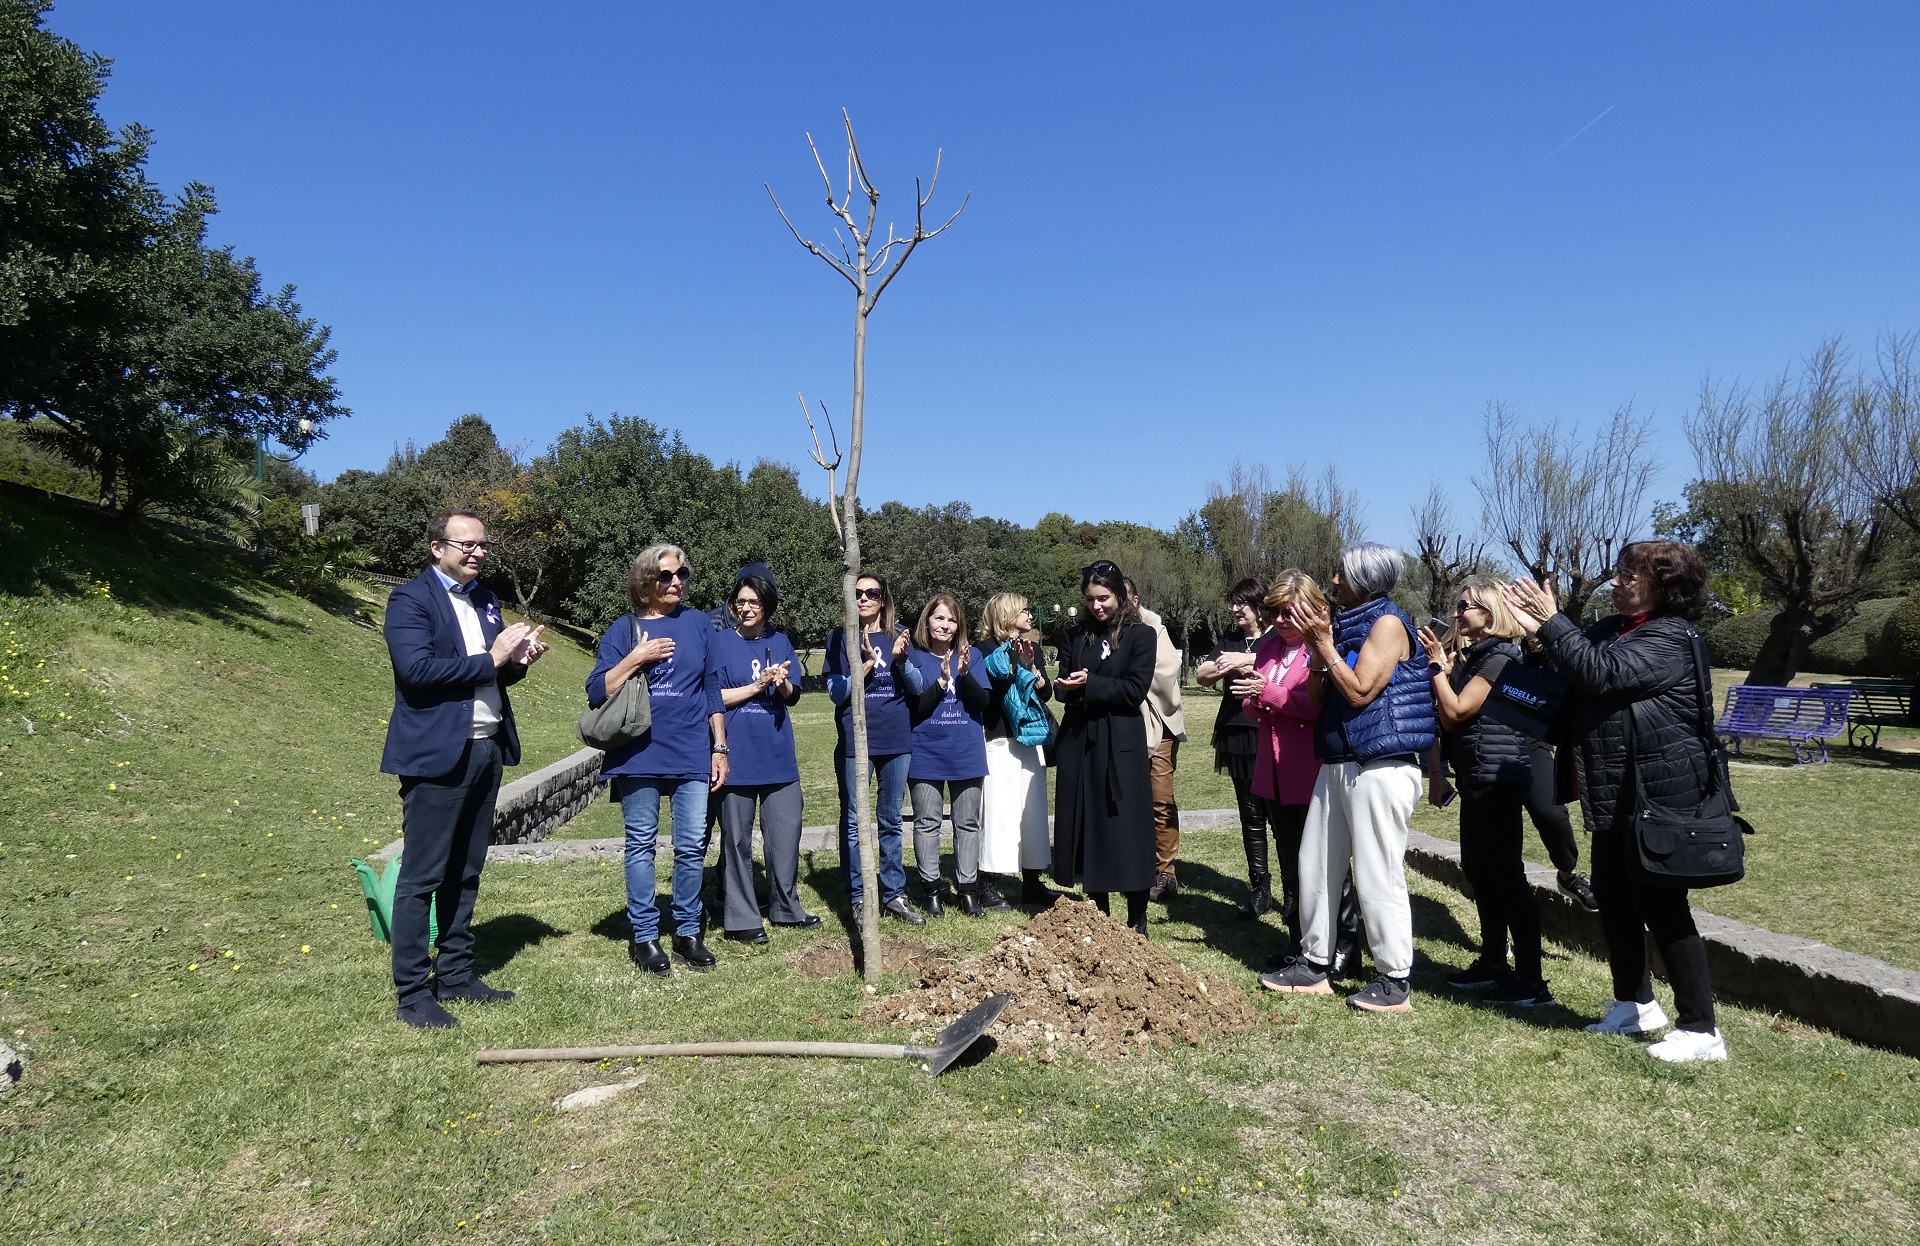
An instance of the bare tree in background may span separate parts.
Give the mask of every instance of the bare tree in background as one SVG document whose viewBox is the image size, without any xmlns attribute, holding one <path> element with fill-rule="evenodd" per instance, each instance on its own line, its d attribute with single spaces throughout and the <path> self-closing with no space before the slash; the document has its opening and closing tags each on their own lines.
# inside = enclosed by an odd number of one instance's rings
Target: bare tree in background
<svg viewBox="0 0 1920 1246">
<path fill-rule="evenodd" d="M 877 982 L 883 969 L 879 931 L 880 892 L 877 877 L 877 832 L 867 778 L 870 758 L 864 699 L 864 668 L 858 648 L 862 635 L 854 591 L 862 567 L 858 531 L 858 483 L 864 440 L 866 337 L 868 319 L 878 300 L 920 243 L 939 234 L 951 225 L 970 200 L 970 193 L 947 220 L 933 229 L 926 228 L 924 215 L 937 190 L 941 153 L 937 151 L 932 174 L 924 189 L 917 176 L 912 232 L 900 236 L 890 221 L 884 240 L 875 240 L 881 194 L 866 171 L 849 113 L 842 111 L 846 142 L 846 178 L 844 191 L 838 193 L 809 132 L 807 140 L 825 189 L 825 203 L 836 220 L 827 246 L 801 235 L 769 186 L 764 186 L 777 211 L 797 241 L 846 280 L 856 294 L 850 436 L 844 457 L 844 487 L 836 490 L 835 479 L 843 457 L 829 423 L 834 452 L 829 460 L 809 416 L 814 461 L 829 473 L 828 508 L 842 546 L 844 642 L 848 647 L 854 770 L 861 780 L 854 785 L 863 896 L 861 931 L 863 975 L 868 982 Z M 864 199 L 864 212 L 855 208 Z"/>
<path fill-rule="evenodd" d="M 1892 517 L 1920 534 L 1920 360 L 1920 334 L 1896 335 L 1883 336 L 1878 351 L 1879 376 L 1871 383 L 1857 388 L 1851 401 L 1844 447 L 1857 485 Z"/>
<path fill-rule="evenodd" d="M 1649 425 L 1628 406 L 1619 407 L 1590 441 L 1582 443 L 1578 428 L 1563 429 L 1558 423 L 1525 426 L 1502 402 L 1490 403 L 1483 423 L 1487 473 L 1474 481 L 1483 505 L 1483 524 L 1493 539 L 1510 552 L 1534 579 L 1553 588 L 1570 617 L 1582 619 L 1592 595 L 1610 578 L 1618 551 L 1648 520 L 1643 500 L 1655 467 L 1648 448 Z"/>
<path fill-rule="evenodd" d="M 1849 372 L 1841 341 L 1829 338 L 1809 356 L 1799 377 L 1784 373 L 1756 397 L 1750 387 L 1704 385 L 1698 411 L 1687 426 L 1703 480 L 1697 488 L 1716 522 L 1730 531 L 1739 559 L 1761 579 L 1763 594 L 1780 605 L 1746 683 L 1767 686 L 1785 686 L 1797 672 L 1810 644 L 1847 623 L 1872 589 L 1887 535 L 1880 507 L 1849 468 L 1846 442 L 1850 412 L 1870 389 Z"/>
<path fill-rule="evenodd" d="M 1450 501 L 1443 487 L 1435 481 L 1422 505 L 1412 508 L 1415 536 L 1415 556 L 1425 576 L 1426 611 L 1430 618 L 1451 620 L 1456 593 L 1470 578 L 1494 572 L 1495 568 L 1487 556 L 1487 543 L 1482 540 L 1471 539 L 1457 530 Z"/>
</svg>

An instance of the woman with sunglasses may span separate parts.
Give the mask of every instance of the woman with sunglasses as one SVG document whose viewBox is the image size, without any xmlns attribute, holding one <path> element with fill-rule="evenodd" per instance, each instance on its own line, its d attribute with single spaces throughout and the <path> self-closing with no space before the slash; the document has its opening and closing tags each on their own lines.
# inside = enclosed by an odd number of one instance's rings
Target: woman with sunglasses
<svg viewBox="0 0 1920 1246">
<path fill-rule="evenodd" d="M 1524 660 L 1514 641 L 1523 633 L 1494 582 L 1473 580 L 1463 587 L 1456 602 L 1453 650 L 1430 627 L 1419 628 L 1418 637 L 1428 659 L 1432 691 L 1443 736 L 1440 756 L 1451 769 L 1461 800 L 1459 835 L 1462 868 L 1472 888 L 1480 926 L 1481 948 L 1475 962 L 1446 979 L 1457 990 L 1489 993 L 1490 998 L 1521 1007 L 1543 1007 L 1555 1002 L 1543 978 L 1540 916 L 1524 867 L 1522 811 L 1533 781 L 1532 738 L 1481 711 L 1507 664 Z M 1515 964 L 1506 963 L 1510 934 Z"/>
<path fill-rule="evenodd" d="M 798 856 L 804 806 L 789 708 L 801 698 L 797 657 L 788 637 L 771 627 L 780 596 L 768 577 L 749 571 L 737 580 L 728 604 L 734 624 L 714 638 L 728 728 L 730 775 L 720 794 L 721 858 L 724 938 L 759 945 L 768 941 L 754 890 L 752 864 L 753 825 L 758 811 L 770 894 L 767 917 L 775 926 L 807 928 L 821 925 L 821 919 L 804 911 L 797 893 Z"/>
<path fill-rule="evenodd" d="M 878 878 L 883 913 L 913 926 L 926 920 L 907 903 L 902 832 L 902 809 L 912 757 L 911 723 L 904 692 L 893 676 L 893 658 L 905 654 L 907 632 L 897 626 L 892 599 L 884 578 L 866 573 L 856 580 L 855 597 L 862 633 L 850 648 L 843 628 L 834 628 L 827 638 L 824 666 L 830 700 L 836 705 L 837 737 L 834 758 L 840 808 L 841 856 L 857 927 L 863 898 L 855 792 L 877 775 Z M 854 774 L 851 662 L 861 663 L 871 774 Z"/>
<path fill-rule="evenodd" d="M 628 915 L 632 934 L 630 957 L 647 974 L 669 975 L 672 963 L 659 945 L 655 858 L 661 799 L 671 806 L 673 958 L 695 973 L 713 969 L 717 959 L 705 948 L 701 932 L 701 890 L 709 793 L 725 785 L 729 774 L 727 728 L 709 618 L 684 604 L 691 569 L 681 548 L 664 542 L 644 549 L 632 564 L 628 579 L 629 613 L 614 621 L 600 640 L 597 661 L 585 684 L 589 703 L 597 708 L 632 678 L 646 678 L 652 713 L 652 728 L 636 740 L 606 754 L 601 773 L 623 810 Z"/>
<path fill-rule="evenodd" d="M 1052 865 L 1055 879 L 1066 887 L 1082 886 L 1101 911 L 1108 912 L 1111 891 L 1126 894 L 1128 926 L 1144 938 L 1147 934 L 1148 890 L 1154 884 L 1157 861 L 1147 728 L 1140 708 L 1154 677 L 1157 644 L 1154 630 L 1142 623 L 1117 565 L 1102 559 L 1082 569 L 1084 614 L 1061 648 L 1054 689 L 1065 709 L 1059 733 L 1055 820 Z"/>
</svg>

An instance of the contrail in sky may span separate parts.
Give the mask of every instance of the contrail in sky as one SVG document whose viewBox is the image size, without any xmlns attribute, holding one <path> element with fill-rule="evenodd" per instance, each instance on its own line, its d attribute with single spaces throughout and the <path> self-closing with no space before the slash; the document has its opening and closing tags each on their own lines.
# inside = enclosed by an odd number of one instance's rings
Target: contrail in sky
<svg viewBox="0 0 1920 1246">
<path fill-rule="evenodd" d="M 1547 157 L 1542 160 L 1542 164 L 1551 159 L 1598 123 L 1617 106 L 1611 104 L 1574 134 L 1557 147 Z"/>
<path fill-rule="evenodd" d="M 1614 110 L 1617 104 L 1610 104 L 1599 114 L 1558 146 L 1545 157 L 1508 185 L 1503 193 L 1511 191 L 1596 125 Z"/>
</svg>

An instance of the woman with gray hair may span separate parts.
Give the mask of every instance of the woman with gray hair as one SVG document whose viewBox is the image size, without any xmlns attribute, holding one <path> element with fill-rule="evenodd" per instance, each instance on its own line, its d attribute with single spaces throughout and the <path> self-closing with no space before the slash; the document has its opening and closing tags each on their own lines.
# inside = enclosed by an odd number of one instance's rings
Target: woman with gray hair
<svg viewBox="0 0 1920 1246">
<path fill-rule="evenodd" d="M 1332 582 L 1339 611 L 1334 618 L 1309 602 L 1297 602 L 1288 613 L 1309 647 L 1310 686 L 1321 707 L 1315 731 L 1315 752 L 1322 764 L 1311 799 L 1300 848 L 1302 955 L 1286 968 L 1260 977 L 1263 988 L 1289 993 L 1332 994 L 1327 973 L 1334 954 L 1335 912 L 1351 859 L 1355 887 L 1378 977 L 1347 1001 L 1357 1009 L 1374 1012 L 1411 1011 L 1409 980 L 1413 959 L 1411 912 L 1403 865 L 1409 822 L 1421 793 L 1423 757 L 1437 744 L 1438 730 L 1427 661 L 1417 645 L 1414 622 L 1389 598 L 1404 568 L 1401 554 L 1386 546 L 1368 541 L 1343 550 Z"/>
</svg>

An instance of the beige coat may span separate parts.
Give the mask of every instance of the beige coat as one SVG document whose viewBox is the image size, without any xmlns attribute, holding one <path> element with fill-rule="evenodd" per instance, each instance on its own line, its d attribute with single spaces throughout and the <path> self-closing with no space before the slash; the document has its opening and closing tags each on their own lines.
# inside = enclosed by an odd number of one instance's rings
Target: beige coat
<svg viewBox="0 0 1920 1246">
<path fill-rule="evenodd" d="M 1169 735 L 1183 743 L 1186 739 L 1180 680 L 1181 657 L 1158 613 L 1142 607 L 1140 613 L 1141 620 L 1153 629 L 1156 639 L 1156 657 L 1154 675 L 1148 694 L 1142 705 L 1142 713 L 1146 724 L 1149 753 L 1156 750 L 1163 739 Z"/>
</svg>

